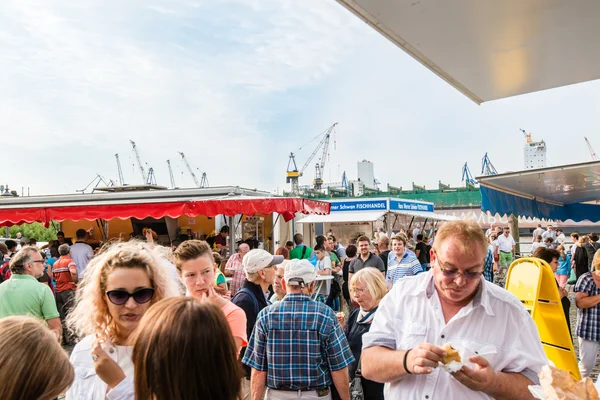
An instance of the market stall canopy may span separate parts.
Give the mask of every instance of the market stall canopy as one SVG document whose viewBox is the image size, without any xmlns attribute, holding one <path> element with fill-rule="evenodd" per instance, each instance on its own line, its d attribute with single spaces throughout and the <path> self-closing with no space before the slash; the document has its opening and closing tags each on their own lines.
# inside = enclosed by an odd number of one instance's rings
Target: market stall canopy
<svg viewBox="0 0 600 400">
<path fill-rule="evenodd" d="M 269 197 L 267 193 L 233 187 L 223 187 L 219 188 L 170 190 L 164 191 L 115 193 L 21 197 L 0 199 L 0 225 L 7 225 L 37 221 L 47 224 L 51 221 L 111 219 L 116 218 L 122 219 L 135 218 L 142 219 L 148 217 L 154 218 L 204 215 L 212 217 L 218 215 L 234 216 L 240 214 L 247 215 L 277 213 L 282 215 L 287 220 L 297 213 L 308 214 L 328 214 L 330 209 L 330 203 L 300 198 Z"/>
<path fill-rule="evenodd" d="M 512 214 L 523 217 L 533 217 L 560 220 L 572 220 L 576 222 L 587 220 L 594 222 L 600 221 L 600 162 L 589 162 L 584 163 L 487 176 L 477 178 L 480 184 L 480 189 L 482 197 L 482 210 L 503 215 Z"/>
<path fill-rule="evenodd" d="M 327 215 L 311 215 L 298 221 L 298 223 L 328 223 L 351 222 L 372 222 L 377 220 L 383 216 L 386 212 L 384 211 L 361 211 L 357 212 L 352 212 L 334 213 Z"/>
<path fill-rule="evenodd" d="M 600 0 L 514 0 L 492 1 L 468 0 L 337 0 L 344 6 L 428 68 L 477 103 L 596 79 L 600 79 L 600 47 L 597 42 L 600 37 Z"/>
<path fill-rule="evenodd" d="M 370 211 L 348 212 L 334 213 L 327 215 L 312 215 L 304 218 L 297 223 L 327 223 L 350 222 L 372 222 L 377 220 L 387 213 L 425 219 L 447 221 L 458 220 L 458 217 L 433 212 L 417 211 L 402 211 L 393 210 L 389 211 Z"/>
</svg>

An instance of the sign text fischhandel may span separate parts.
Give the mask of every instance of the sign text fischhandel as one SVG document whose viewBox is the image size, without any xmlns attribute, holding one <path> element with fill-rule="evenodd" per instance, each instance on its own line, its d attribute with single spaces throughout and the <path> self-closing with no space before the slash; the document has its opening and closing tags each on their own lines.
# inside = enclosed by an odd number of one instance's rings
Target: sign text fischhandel
<svg viewBox="0 0 600 400">
<path fill-rule="evenodd" d="M 390 199 L 390 210 L 418 211 L 427 212 L 434 212 L 434 207 L 433 203 L 416 202 L 403 200 L 396 200 Z"/>
<path fill-rule="evenodd" d="M 353 211 L 383 211 L 387 210 L 387 200 L 363 200 L 359 201 L 332 202 L 330 212 Z"/>
</svg>

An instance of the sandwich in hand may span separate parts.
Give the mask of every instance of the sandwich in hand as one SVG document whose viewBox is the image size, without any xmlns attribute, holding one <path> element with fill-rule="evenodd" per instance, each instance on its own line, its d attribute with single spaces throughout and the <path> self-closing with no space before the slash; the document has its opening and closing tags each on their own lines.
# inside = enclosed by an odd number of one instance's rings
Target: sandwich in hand
<svg viewBox="0 0 600 400">
<path fill-rule="evenodd" d="M 452 347 L 450 343 L 446 343 L 442 348 L 447 354 L 442 360 L 442 364 L 446 365 L 453 361 L 460 362 L 458 363 L 462 362 L 461 358 L 457 350 Z"/>
</svg>

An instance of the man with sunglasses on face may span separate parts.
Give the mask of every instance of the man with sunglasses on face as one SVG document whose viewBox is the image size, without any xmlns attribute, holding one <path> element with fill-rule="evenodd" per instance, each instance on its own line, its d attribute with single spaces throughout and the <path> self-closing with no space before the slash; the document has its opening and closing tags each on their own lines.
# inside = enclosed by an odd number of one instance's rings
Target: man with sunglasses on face
<svg viewBox="0 0 600 400">
<path fill-rule="evenodd" d="M 480 227 L 475 221 L 452 221 L 444 224 L 439 230 L 431 253 L 431 269 L 427 272 L 400 280 L 381 302 L 369 332 L 363 336 L 362 373 L 365 378 L 386 384 L 386 398 L 397 399 L 452 400 L 475 399 L 533 399 L 527 386 L 537 384 L 539 370 L 549 362 L 544 353 L 535 323 L 517 298 L 505 290 L 482 278 L 488 243 Z M 446 353 L 442 346 L 449 344 L 460 351 L 463 365 L 461 369 L 451 374 L 438 366 Z"/>
</svg>

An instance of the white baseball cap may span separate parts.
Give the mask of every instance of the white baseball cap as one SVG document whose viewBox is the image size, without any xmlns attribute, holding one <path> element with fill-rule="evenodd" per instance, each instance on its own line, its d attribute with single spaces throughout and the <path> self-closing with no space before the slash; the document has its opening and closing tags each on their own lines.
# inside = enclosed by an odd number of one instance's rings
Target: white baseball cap
<svg viewBox="0 0 600 400">
<path fill-rule="evenodd" d="M 307 260 L 303 259 L 304 260 L 293 260 L 286 264 L 284 272 L 284 279 L 287 285 L 292 286 L 300 286 L 307 285 L 314 281 L 317 277 L 316 271 L 314 266 Z"/>
<path fill-rule="evenodd" d="M 273 255 L 266 251 L 261 249 L 255 249 L 248 252 L 244 257 L 242 261 L 242 265 L 246 273 L 255 273 L 271 265 L 275 265 L 280 264 L 284 261 L 284 257 L 280 255 Z"/>
</svg>

